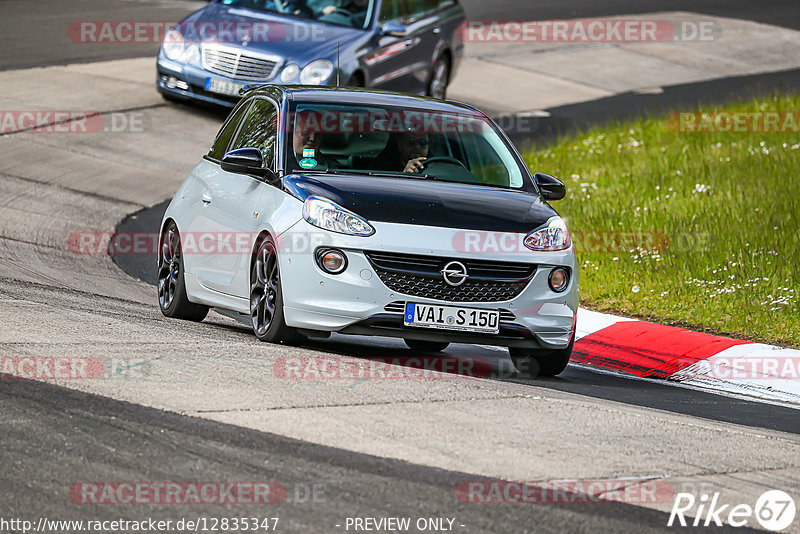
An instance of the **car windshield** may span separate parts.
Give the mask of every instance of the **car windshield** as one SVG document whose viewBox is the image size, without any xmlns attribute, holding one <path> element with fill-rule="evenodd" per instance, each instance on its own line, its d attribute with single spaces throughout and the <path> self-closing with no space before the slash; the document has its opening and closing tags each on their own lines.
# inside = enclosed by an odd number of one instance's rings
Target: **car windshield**
<svg viewBox="0 0 800 534">
<path fill-rule="evenodd" d="M 223 5 L 285 15 L 332 24 L 363 29 L 367 27 L 372 16 L 375 0 L 220 0 Z"/>
<path fill-rule="evenodd" d="M 482 115 L 468 110 L 461 112 L 445 112 L 421 111 L 392 107 L 295 103 L 288 117 L 286 165 L 287 172 L 361 173 L 376 176 L 396 176 L 408 178 L 427 179 L 519 189 L 524 187 L 525 171 L 505 140 L 490 121 Z"/>
</svg>

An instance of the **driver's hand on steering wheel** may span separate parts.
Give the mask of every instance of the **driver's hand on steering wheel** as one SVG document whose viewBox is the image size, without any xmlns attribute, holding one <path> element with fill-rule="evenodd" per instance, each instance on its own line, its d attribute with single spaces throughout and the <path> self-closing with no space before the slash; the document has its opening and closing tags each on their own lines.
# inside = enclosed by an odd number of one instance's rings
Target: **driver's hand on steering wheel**
<svg viewBox="0 0 800 534">
<path fill-rule="evenodd" d="M 420 173 L 423 169 L 423 163 L 421 163 L 427 159 L 426 157 L 419 157 L 409 161 L 405 167 L 404 172 L 409 173 Z"/>
<path fill-rule="evenodd" d="M 333 4 L 327 6 L 322 10 L 322 14 L 324 15 L 328 15 L 332 14 L 337 10 L 337 6 Z"/>
</svg>

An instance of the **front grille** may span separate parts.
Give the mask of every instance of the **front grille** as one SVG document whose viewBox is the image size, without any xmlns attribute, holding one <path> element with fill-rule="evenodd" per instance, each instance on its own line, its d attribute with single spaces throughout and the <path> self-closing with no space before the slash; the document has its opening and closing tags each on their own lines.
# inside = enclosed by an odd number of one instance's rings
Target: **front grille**
<svg viewBox="0 0 800 534">
<path fill-rule="evenodd" d="M 209 71 L 239 80 L 256 81 L 268 81 L 274 76 L 283 60 L 277 56 L 256 54 L 239 48 L 214 45 L 203 45 L 202 60 L 203 68 Z"/>
<path fill-rule="evenodd" d="M 453 259 L 428 256 L 379 252 L 364 252 L 385 285 L 394 291 L 408 295 L 452 302 L 497 302 L 510 300 L 518 296 L 528 284 L 536 271 L 537 266 L 529 264 L 459 259 L 467 269 L 469 277 L 463 285 L 454 287 L 445 282 L 440 271 Z"/>
<path fill-rule="evenodd" d="M 395 301 L 385 306 L 384 309 L 386 312 L 403 314 L 405 311 L 405 301 Z M 513 323 L 516 319 L 515 314 L 509 310 L 501 309 L 499 311 L 500 321 L 502 322 Z"/>
</svg>

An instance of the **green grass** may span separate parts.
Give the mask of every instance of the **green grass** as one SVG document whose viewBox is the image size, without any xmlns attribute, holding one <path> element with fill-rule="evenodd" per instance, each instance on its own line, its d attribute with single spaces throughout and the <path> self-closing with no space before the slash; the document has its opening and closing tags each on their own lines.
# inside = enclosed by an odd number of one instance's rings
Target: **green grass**
<svg viewBox="0 0 800 534">
<path fill-rule="evenodd" d="M 665 116 L 610 125 L 559 140 L 554 145 L 527 153 L 526 160 L 531 170 L 555 174 L 567 184 L 567 198 L 553 205 L 568 222 L 580 260 L 582 304 L 590 308 L 615 312 L 764 342 L 800 346 L 800 137 L 797 133 L 678 133 L 669 127 Z M 717 109 L 729 110 L 792 111 L 800 115 L 800 94 L 733 103 Z"/>
</svg>

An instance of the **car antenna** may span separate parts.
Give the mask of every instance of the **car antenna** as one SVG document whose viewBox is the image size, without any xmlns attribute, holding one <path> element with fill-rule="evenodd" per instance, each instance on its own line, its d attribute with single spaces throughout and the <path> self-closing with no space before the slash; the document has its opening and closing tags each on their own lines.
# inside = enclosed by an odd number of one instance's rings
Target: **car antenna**
<svg viewBox="0 0 800 534">
<path fill-rule="evenodd" d="M 337 41 L 337 81 L 336 86 L 339 87 L 340 85 L 340 53 L 339 46 L 340 48 L 340 43 L 341 42 Z"/>
</svg>

